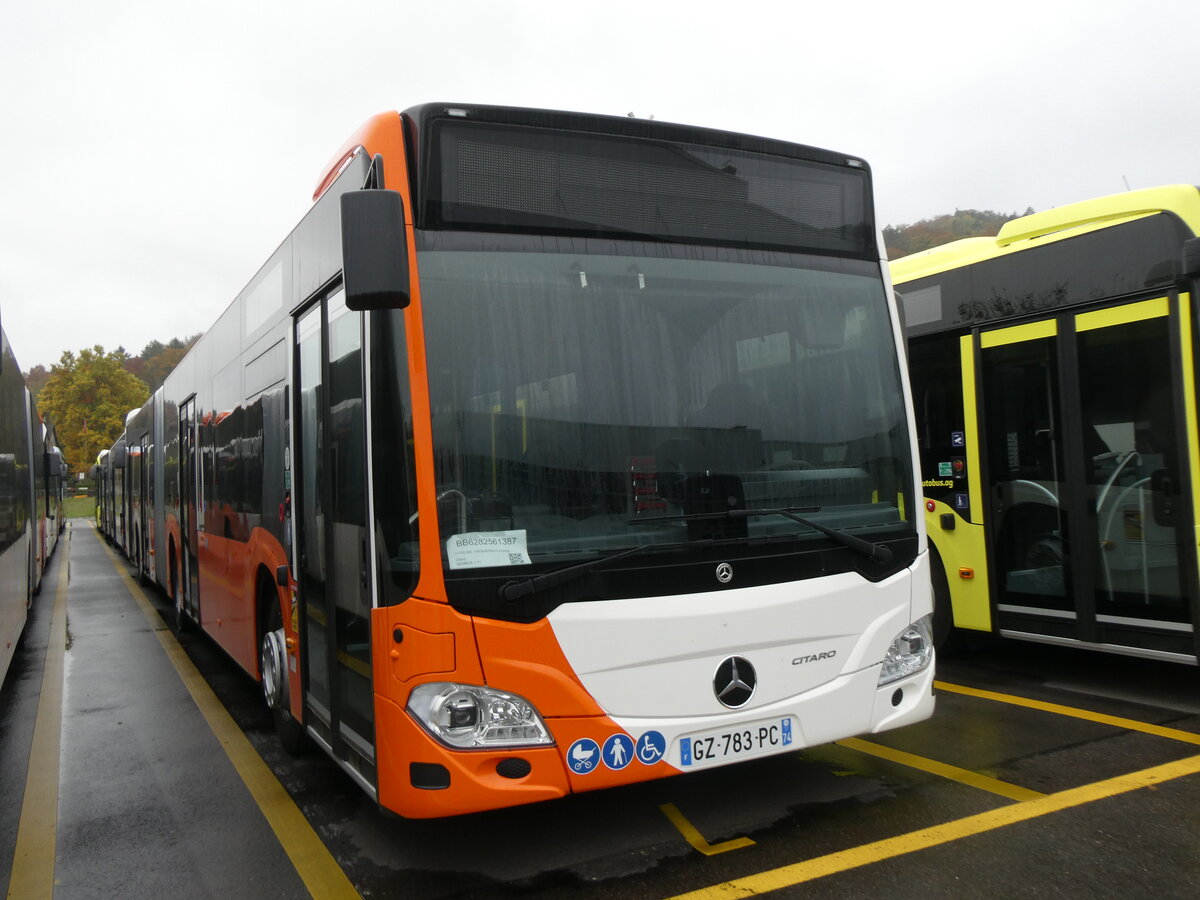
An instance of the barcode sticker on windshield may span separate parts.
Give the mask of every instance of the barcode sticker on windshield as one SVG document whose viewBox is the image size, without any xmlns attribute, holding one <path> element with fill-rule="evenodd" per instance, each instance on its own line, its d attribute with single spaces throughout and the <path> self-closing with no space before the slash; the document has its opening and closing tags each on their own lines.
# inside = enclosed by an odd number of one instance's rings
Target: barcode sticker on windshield
<svg viewBox="0 0 1200 900">
<path fill-rule="evenodd" d="M 466 569 L 530 564 L 527 548 L 526 530 L 508 531 L 465 533 L 452 536 L 446 541 L 449 569 Z"/>
</svg>

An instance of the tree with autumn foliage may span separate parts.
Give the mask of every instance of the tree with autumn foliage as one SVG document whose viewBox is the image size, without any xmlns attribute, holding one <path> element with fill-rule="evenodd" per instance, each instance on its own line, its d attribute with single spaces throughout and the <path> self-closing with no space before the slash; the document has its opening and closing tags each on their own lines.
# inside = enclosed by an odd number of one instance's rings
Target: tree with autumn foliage
<svg viewBox="0 0 1200 900">
<path fill-rule="evenodd" d="M 150 341 L 138 356 L 127 358 L 123 366 L 145 383 L 151 392 L 155 391 L 178 364 L 201 335 L 197 334 L 185 339 L 173 338 L 166 344 L 156 340 Z"/>
<path fill-rule="evenodd" d="M 182 359 L 187 351 L 181 347 L 165 347 L 162 351 L 156 354 L 146 361 L 143 367 L 143 371 L 140 377 L 151 391 L 162 385 L 166 378 L 174 369 Z"/>
<path fill-rule="evenodd" d="M 49 376 L 49 372 L 43 365 L 39 364 L 32 367 L 25 375 L 26 386 L 32 395 L 35 401 L 37 401 L 39 393 Z"/>
<path fill-rule="evenodd" d="M 86 472 L 94 463 L 99 452 L 110 447 L 124 430 L 127 412 L 143 405 L 149 395 L 146 385 L 123 367 L 129 356 L 122 348 L 107 353 L 101 345 L 76 353 L 65 351 L 58 364 L 53 366 L 38 396 L 39 411 L 53 422 L 60 445 L 73 471 Z"/>
</svg>

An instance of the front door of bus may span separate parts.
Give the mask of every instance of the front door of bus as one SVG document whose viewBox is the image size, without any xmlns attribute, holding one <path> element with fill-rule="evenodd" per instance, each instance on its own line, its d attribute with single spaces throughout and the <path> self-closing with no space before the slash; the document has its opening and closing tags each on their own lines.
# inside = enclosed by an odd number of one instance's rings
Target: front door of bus
<svg viewBox="0 0 1200 900">
<path fill-rule="evenodd" d="M 296 320 L 295 380 L 297 536 L 296 541 L 305 673 L 304 692 L 309 722 L 343 762 L 374 788 L 374 735 L 369 633 L 371 594 L 367 520 L 367 480 L 362 339 L 362 314 L 346 310 L 340 289 L 305 310 Z"/>
<path fill-rule="evenodd" d="M 1186 456 L 1178 414 L 1175 339 L 1170 301 L 1164 297 L 1080 313 L 1065 313 L 1043 321 L 980 332 L 979 342 L 992 578 L 999 630 L 1152 652 L 1194 654 L 1189 580 L 1183 573 L 1196 570 L 1189 544 L 1190 504 L 1186 499 Z"/>
</svg>

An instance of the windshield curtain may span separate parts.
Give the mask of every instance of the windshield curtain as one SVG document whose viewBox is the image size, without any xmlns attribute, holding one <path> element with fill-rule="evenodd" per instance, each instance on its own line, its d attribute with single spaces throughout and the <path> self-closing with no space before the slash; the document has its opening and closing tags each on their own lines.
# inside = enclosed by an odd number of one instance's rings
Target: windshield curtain
<svg viewBox="0 0 1200 900">
<path fill-rule="evenodd" d="M 773 542 L 828 542 L 828 538 L 783 516 L 693 516 L 736 509 L 789 508 L 827 526 L 882 540 L 911 533 L 911 459 L 899 365 L 878 264 L 785 255 L 786 265 L 756 263 L 764 254 L 734 253 L 741 261 L 584 253 L 426 250 L 418 258 L 427 349 L 439 518 L 447 570 L 475 569 L 573 561 L 647 544 L 673 544 L 703 538 Z"/>
</svg>

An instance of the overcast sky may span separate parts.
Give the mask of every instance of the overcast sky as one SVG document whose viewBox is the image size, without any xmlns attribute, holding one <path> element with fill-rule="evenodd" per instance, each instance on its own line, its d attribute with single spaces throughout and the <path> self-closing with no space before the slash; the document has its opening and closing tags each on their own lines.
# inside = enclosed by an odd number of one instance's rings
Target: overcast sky
<svg viewBox="0 0 1200 900">
<path fill-rule="evenodd" d="M 1198 0 L 1010 0 L 1004 4 L 902 0 L 846 2 L 489 0 L 288 2 L 133 0 L 0 0 L 0 317 L 23 369 L 57 363 L 62 352 L 99 344 L 137 354 L 148 342 L 205 331 L 305 211 L 326 163 L 352 131 L 372 114 L 428 101 L 499 103 L 640 116 L 741 131 L 820 146 L 863 157 L 873 166 L 879 224 L 903 224 L 966 207 L 1021 212 L 1162 183 L 1200 183 L 1200 66 L 1193 46 L 1200 29 Z"/>
</svg>

